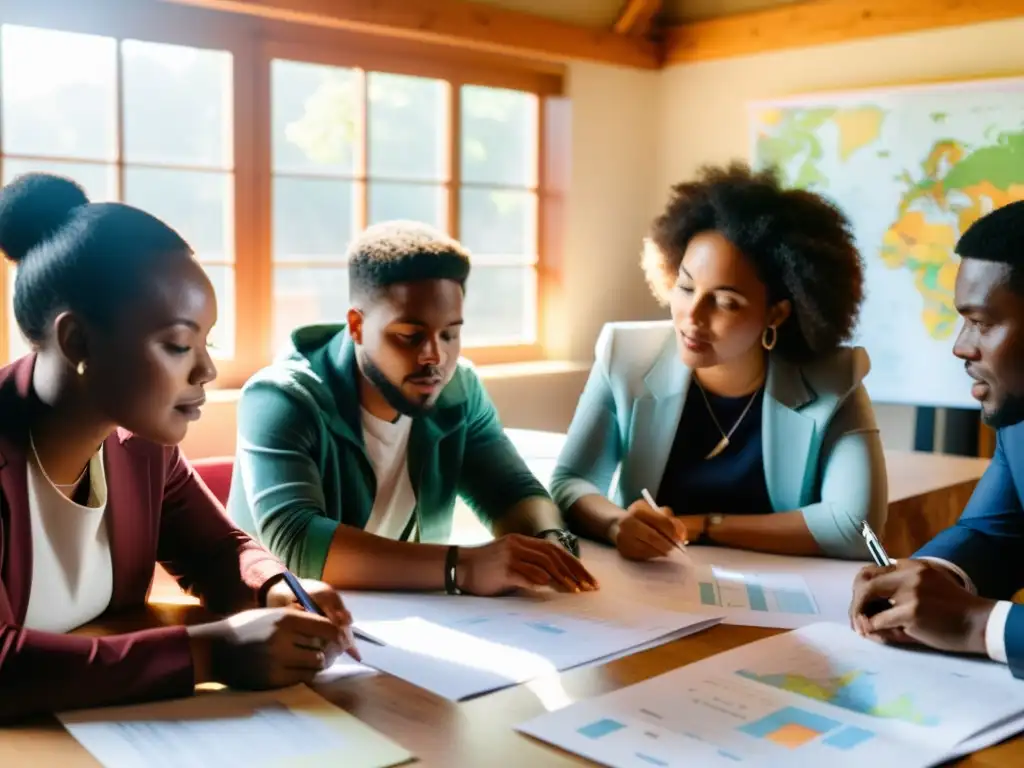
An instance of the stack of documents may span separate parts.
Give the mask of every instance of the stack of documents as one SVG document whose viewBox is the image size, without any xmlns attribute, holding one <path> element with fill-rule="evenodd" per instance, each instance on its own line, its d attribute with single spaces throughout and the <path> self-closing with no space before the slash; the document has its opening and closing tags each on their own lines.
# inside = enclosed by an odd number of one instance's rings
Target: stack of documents
<svg viewBox="0 0 1024 768">
<path fill-rule="evenodd" d="M 729 651 L 626 688 L 546 714 L 517 727 L 524 733 L 613 768 L 756 766 L 828 766 L 832 768 L 863 768 L 870 765 L 931 766 L 992 745 L 1024 729 L 1024 688 L 1001 664 L 891 648 L 863 639 L 842 625 L 817 624 Z"/>
<path fill-rule="evenodd" d="M 364 663 L 452 700 L 461 700 L 587 664 L 607 661 L 677 639 L 719 623 L 719 617 L 681 613 L 614 599 L 598 592 L 582 594 L 549 594 L 496 598 L 457 596 L 345 593 L 345 603 L 355 618 L 356 635 L 371 641 L 358 643 Z"/>
<path fill-rule="evenodd" d="M 257 768 L 264 766 L 386 768 L 409 761 L 413 756 L 401 747 L 303 685 L 277 691 L 250 693 L 214 692 L 190 698 L 142 705 L 68 712 L 58 716 L 69 732 L 106 768 L 198 768 L 208 766 L 220 768 Z"/>
</svg>

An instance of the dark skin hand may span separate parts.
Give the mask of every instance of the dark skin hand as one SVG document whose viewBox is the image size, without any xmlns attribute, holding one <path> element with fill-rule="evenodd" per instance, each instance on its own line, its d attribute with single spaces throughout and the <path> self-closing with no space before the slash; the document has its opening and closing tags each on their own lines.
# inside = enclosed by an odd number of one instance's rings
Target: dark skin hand
<svg viewBox="0 0 1024 768">
<path fill-rule="evenodd" d="M 906 560 L 887 567 L 868 566 L 856 576 L 850 611 L 851 626 L 863 637 L 890 644 L 920 645 L 946 652 L 986 655 L 985 628 L 996 601 L 976 596 L 964 588 L 952 571 L 939 565 L 919 560 Z M 870 616 L 873 606 L 882 607 L 880 611 Z"/>
</svg>

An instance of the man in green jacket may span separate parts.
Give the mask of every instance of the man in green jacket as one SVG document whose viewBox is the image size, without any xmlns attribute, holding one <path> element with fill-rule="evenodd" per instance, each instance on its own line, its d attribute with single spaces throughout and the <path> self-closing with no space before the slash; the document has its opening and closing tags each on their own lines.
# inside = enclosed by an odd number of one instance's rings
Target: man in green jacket
<svg viewBox="0 0 1024 768">
<path fill-rule="evenodd" d="M 465 284 L 470 268 L 468 254 L 459 243 L 427 226 L 410 222 L 394 222 L 369 228 L 349 248 L 350 307 L 346 324 L 305 327 L 293 332 L 291 352 L 254 376 L 244 388 L 238 410 L 238 444 L 228 508 L 235 522 L 280 557 L 300 576 L 321 579 L 340 589 L 436 590 L 492 595 L 523 587 L 550 585 L 570 592 L 596 589 L 596 582 L 575 556 L 576 541 L 566 530 L 558 509 L 505 435 L 494 407 L 472 368 L 459 362 Z M 498 538 L 479 547 L 448 547 L 456 498 L 460 495 Z"/>
</svg>

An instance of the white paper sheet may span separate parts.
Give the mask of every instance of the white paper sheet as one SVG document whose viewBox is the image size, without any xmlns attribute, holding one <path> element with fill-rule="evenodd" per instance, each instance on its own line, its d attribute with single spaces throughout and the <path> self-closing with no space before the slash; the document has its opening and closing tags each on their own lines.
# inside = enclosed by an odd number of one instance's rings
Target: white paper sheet
<svg viewBox="0 0 1024 768">
<path fill-rule="evenodd" d="M 663 608 L 723 616 L 723 623 L 791 629 L 825 621 L 846 623 L 853 582 L 857 572 L 867 563 L 772 555 L 719 547 L 689 546 L 685 554 L 675 551 L 669 557 L 641 563 L 624 560 L 612 547 L 586 542 L 582 552 L 583 562 L 600 581 L 603 590 Z"/>
<path fill-rule="evenodd" d="M 106 708 L 65 713 L 58 716 L 67 729 L 105 768 L 136 768 L 142 764 L 150 768 L 252 768 L 296 766 L 345 766 L 349 768 L 386 768 L 411 760 L 410 753 L 306 687 L 298 686 L 278 691 L 251 693 L 214 692 L 189 698 L 128 707 Z"/>
<path fill-rule="evenodd" d="M 962 752 L 965 745 L 977 750 L 1024 729 L 1024 690 L 1002 665 L 885 647 L 860 638 L 845 626 L 818 624 L 729 651 L 626 688 L 549 713 L 521 725 L 518 730 L 613 768 L 699 766 L 828 766 L 832 768 L 862 768 L 866 765 L 932 766 Z"/>
<path fill-rule="evenodd" d="M 331 665 L 317 675 L 312 682 L 314 686 L 324 685 L 344 679 L 367 675 L 374 675 L 378 673 L 376 669 L 367 665 L 357 662 L 348 655 L 343 653 Z M 361 651 L 369 643 L 357 643 Z"/>
<path fill-rule="evenodd" d="M 459 700 L 583 665 L 608 660 L 682 637 L 717 623 L 718 618 L 662 610 L 635 602 L 625 602 L 597 593 L 574 595 L 547 594 L 498 598 L 458 596 L 346 593 L 345 600 L 359 630 L 380 640 L 384 645 L 361 644 L 364 662 L 451 700 Z"/>
</svg>

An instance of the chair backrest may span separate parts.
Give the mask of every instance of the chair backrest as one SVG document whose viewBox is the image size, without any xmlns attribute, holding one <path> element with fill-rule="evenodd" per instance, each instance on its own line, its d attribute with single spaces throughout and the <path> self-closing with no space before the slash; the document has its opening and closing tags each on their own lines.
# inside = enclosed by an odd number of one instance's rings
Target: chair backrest
<svg viewBox="0 0 1024 768">
<path fill-rule="evenodd" d="M 190 461 L 198 474 L 214 495 L 222 504 L 226 505 L 231 485 L 233 466 L 233 457 L 211 457 Z"/>
</svg>

